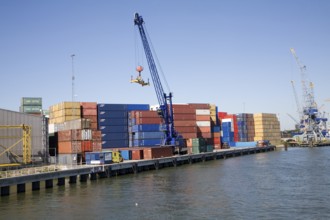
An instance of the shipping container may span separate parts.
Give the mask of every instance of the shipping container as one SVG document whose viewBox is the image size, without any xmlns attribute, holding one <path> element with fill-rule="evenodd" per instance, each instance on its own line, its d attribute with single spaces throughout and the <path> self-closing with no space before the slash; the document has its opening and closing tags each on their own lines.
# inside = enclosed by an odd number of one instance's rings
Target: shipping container
<svg viewBox="0 0 330 220">
<path fill-rule="evenodd" d="M 0 125 L 27 125 L 31 127 L 31 146 L 32 160 L 38 162 L 40 161 L 47 162 L 48 154 L 48 148 L 47 144 L 43 140 L 47 140 L 47 133 L 48 129 L 47 120 L 45 120 L 43 124 L 43 117 L 8 110 L 0 109 Z M 22 137 L 22 129 L 18 128 L 0 128 L 0 145 L 6 148 L 10 147 L 20 139 L 17 138 L 5 138 L 11 136 Z M 21 142 L 11 148 L 9 153 L 3 154 L 0 158 L 0 163 L 17 163 L 23 162 L 22 157 L 18 158 L 12 156 L 15 154 L 21 156 L 23 155 L 23 146 Z M 4 149 L 0 149 L 0 153 L 3 152 Z"/>
<path fill-rule="evenodd" d="M 112 162 L 112 152 L 110 151 L 108 152 L 86 152 L 85 154 L 86 164 L 90 165 L 107 164 L 111 164 Z"/>
</svg>

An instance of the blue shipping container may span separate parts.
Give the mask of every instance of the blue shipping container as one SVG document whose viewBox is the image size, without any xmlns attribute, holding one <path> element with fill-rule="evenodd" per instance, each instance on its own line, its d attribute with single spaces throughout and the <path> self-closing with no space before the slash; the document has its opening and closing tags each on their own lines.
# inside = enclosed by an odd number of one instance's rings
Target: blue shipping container
<svg viewBox="0 0 330 220">
<path fill-rule="evenodd" d="M 164 133 L 160 131 L 156 132 L 136 132 L 133 137 L 135 138 L 133 139 L 161 139 L 164 135 Z"/>
<path fill-rule="evenodd" d="M 115 119 L 103 118 L 99 118 L 98 123 L 99 121 L 99 126 L 104 126 L 108 125 L 113 126 L 127 126 L 128 124 L 128 120 L 127 118 L 119 119 Z"/>
<path fill-rule="evenodd" d="M 103 141 L 102 139 L 102 148 L 115 148 L 128 147 L 128 139 L 124 140 L 105 140 Z"/>
<path fill-rule="evenodd" d="M 127 132 L 125 133 L 103 133 L 102 131 L 102 141 L 105 140 L 119 140 L 128 139 L 128 135 L 129 136 Z"/>
<path fill-rule="evenodd" d="M 103 126 L 99 126 L 99 131 L 100 129 L 102 133 L 115 133 L 128 132 L 128 128 L 130 128 L 126 125 L 120 125 L 116 126 L 107 125 Z"/>
<path fill-rule="evenodd" d="M 87 164 L 108 164 L 112 163 L 112 152 L 85 152 L 86 165 Z"/>
<path fill-rule="evenodd" d="M 131 154 L 132 156 L 131 152 L 132 154 L 131 150 L 120 150 L 121 155 L 124 160 L 131 160 L 132 157 Z"/>
<path fill-rule="evenodd" d="M 127 111 L 127 104 L 104 104 L 102 103 L 97 105 L 97 109 L 101 111 L 102 110 L 107 111 L 105 110 L 112 111 Z"/>
<path fill-rule="evenodd" d="M 150 105 L 148 104 L 128 104 L 127 106 L 127 110 L 130 111 L 135 110 L 137 111 L 142 110 L 140 111 L 146 110 L 150 110 Z"/>
<path fill-rule="evenodd" d="M 126 111 L 113 111 L 105 110 L 107 111 L 103 110 L 98 110 L 98 117 L 99 119 L 108 118 L 114 119 L 115 118 L 119 119 L 120 118 L 126 118 L 124 119 L 128 118 L 128 112 Z"/>
<path fill-rule="evenodd" d="M 145 131 L 145 132 L 150 131 L 160 131 L 160 125 L 158 124 L 141 124 L 139 125 L 133 125 L 132 128 L 132 132 L 136 132 Z"/>
<path fill-rule="evenodd" d="M 134 140 L 133 142 L 134 146 L 159 146 L 161 143 L 161 139 L 143 139 L 141 140 Z"/>
</svg>

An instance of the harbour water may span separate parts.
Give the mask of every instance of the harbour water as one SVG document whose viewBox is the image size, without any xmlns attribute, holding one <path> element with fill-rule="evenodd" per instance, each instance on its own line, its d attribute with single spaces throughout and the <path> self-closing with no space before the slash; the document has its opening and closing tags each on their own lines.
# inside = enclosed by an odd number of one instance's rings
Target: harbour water
<svg viewBox="0 0 330 220">
<path fill-rule="evenodd" d="M 0 198 L 1 219 L 314 219 L 330 219 L 330 147 L 322 147 L 318 148 L 299 148 L 279 149 L 273 152 L 262 153 L 186 165 L 97 180 L 96 182 L 78 183 L 74 185 L 56 186 L 51 189 L 42 189 L 38 191 L 17 194 L 13 193 L 9 196 Z"/>
</svg>

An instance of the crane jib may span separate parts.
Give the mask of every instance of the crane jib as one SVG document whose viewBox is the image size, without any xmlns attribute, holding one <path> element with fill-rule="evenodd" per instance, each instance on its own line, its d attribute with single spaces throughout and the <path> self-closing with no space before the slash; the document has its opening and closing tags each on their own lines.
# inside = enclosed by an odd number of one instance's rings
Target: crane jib
<svg viewBox="0 0 330 220">
<path fill-rule="evenodd" d="M 176 145 L 176 139 L 178 135 L 174 128 L 173 114 L 172 97 L 171 93 L 168 95 L 164 92 L 161 81 L 159 77 L 157 69 L 152 53 L 145 30 L 144 25 L 144 21 L 142 17 L 137 13 L 135 13 L 134 20 L 134 24 L 138 26 L 138 28 L 142 42 L 142 43 L 147 60 L 154 87 L 160 107 L 160 116 L 162 117 L 165 126 L 164 131 L 166 137 L 163 145 Z"/>
</svg>

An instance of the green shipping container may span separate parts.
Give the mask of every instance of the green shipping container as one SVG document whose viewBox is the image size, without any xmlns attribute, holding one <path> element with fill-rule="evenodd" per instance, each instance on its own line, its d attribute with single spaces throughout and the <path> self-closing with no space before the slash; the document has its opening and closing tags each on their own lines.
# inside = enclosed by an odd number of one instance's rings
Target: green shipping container
<svg viewBox="0 0 330 220">
<path fill-rule="evenodd" d="M 41 113 L 42 107 L 43 106 L 20 106 L 20 112 L 27 113 Z"/>
<path fill-rule="evenodd" d="M 193 146 L 192 149 L 192 153 L 196 154 L 197 153 L 201 153 L 206 152 L 207 148 L 206 150 L 206 145 L 202 146 Z"/>
<path fill-rule="evenodd" d="M 36 97 L 23 97 L 21 100 L 21 106 L 42 106 L 42 98 Z"/>
<path fill-rule="evenodd" d="M 193 148 L 195 146 L 206 146 L 206 140 L 203 138 L 193 138 L 192 140 L 192 144 Z"/>
<path fill-rule="evenodd" d="M 207 145 L 206 150 L 206 152 L 213 152 L 214 148 L 214 146 L 212 145 Z"/>
</svg>

